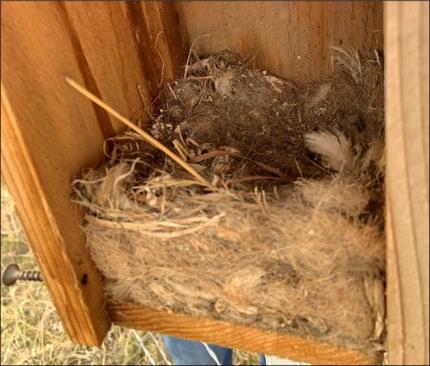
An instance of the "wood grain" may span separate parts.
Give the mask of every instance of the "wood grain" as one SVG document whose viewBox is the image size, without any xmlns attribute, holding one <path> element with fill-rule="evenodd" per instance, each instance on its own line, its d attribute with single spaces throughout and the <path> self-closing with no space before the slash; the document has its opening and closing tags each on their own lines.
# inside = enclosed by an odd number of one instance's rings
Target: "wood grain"
<svg viewBox="0 0 430 366">
<path fill-rule="evenodd" d="M 429 165 L 429 109 L 428 105 L 429 67 L 429 45 L 428 2 L 388 2 L 384 4 L 385 17 L 386 99 L 386 156 L 387 162 L 386 178 L 388 275 L 387 296 L 389 364 L 429 364 L 428 342 L 429 337 L 429 191 L 428 169 Z"/>
<path fill-rule="evenodd" d="M 196 46 L 200 53 L 212 53 L 227 50 L 248 58 L 255 56 L 256 65 L 278 76 L 291 78 L 298 81 L 317 80 L 331 71 L 331 64 L 329 46 L 340 46 L 348 49 L 351 45 L 364 53 L 373 52 L 374 48 L 383 49 L 383 27 L 382 2 L 354 1 L 291 1 L 287 2 L 261 1 L 250 1 L 229 2 L 215 1 L 207 2 L 195 1 L 189 2 L 185 1 L 178 4 L 178 9 L 184 42 L 188 47 L 197 38 L 205 33 L 209 36 L 198 40 Z"/>
<path fill-rule="evenodd" d="M 274 355 L 313 364 L 347 365 L 354 364 L 374 364 L 379 361 L 375 355 L 367 355 L 358 351 L 342 348 L 326 343 L 307 338 L 275 333 L 251 327 L 236 325 L 225 322 L 170 313 L 154 310 L 140 305 L 120 304 L 107 306 L 114 323 L 122 326 L 176 336 L 188 339 L 202 341 L 222 346 L 263 353 L 267 355 Z"/>
<path fill-rule="evenodd" d="M 33 249 L 34 254 L 47 286 L 53 298 L 56 309 L 69 335 L 74 341 L 84 344 L 97 344 L 101 342 L 110 324 L 110 320 L 103 309 L 102 293 L 98 275 L 85 256 L 76 257 L 76 260 L 81 258 L 81 262 L 76 271 L 73 261 L 66 250 L 65 238 L 59 233 L 58 220 L 62 217 L 56 217 L 49 203 L 49 194 L 41 183 L 31 158 L 31 154 L 25 144 L 21 132 L 17 127 L 18 123 L 10 105 L 6 92 L 2 86 L 1 127 L 2 143 L 1 156 L 2 172 L 8 187 L 16 203 L 17 210 Z M 81 278 L 86 274 L 90 282 L 78 291 Z M 90 303 L 85 296 L 88 288 L 94 297 Z"/>
<path fill-rule="evenodd" d="M 185 49 L 179 31 L 179 25 L 177 15 L 174 7 L 166 3 L 162 2 L 145 1 L 139 3 L 144 21 L 139 23 L 147 24 L 150 43 L 145 46 L 145 50 L 152 47 L 154 54 L 153 60 L 157 65 L 158 74 L 161 81 L 166 81 L 174 79 L 178 69 L 185 61 Z"/>
<path fill-rule="evenodd" d="M 329 46 L 354 46 L 363 52 L 382 47 L 382 2 L 210 2 L 178 3 L 179 21 L 172 4 L 154 2 L 136 3 L 114 2 L 1 2 L 2 35 L 1 50 L 2 80 L 1 113 L 2 151 L 2 172 L 14 199 L 32 248 L 62 322 L 74 342 L 90 345 L 100 344 L 111 323 L 102 299 L 100 276 L 88 256 L 81 231 L 82 213 L 69 202 L 70 180 L 81 168 L 95 165 L 102 157 L 102 143 L 104 138 L 120 131 L 122 127 L 101 110 L 80 97 L 63 82 L 66 75 L 74 78 L 123 114 L 130 115 L 142 105 L 135 87 L 141 84 L 146 104 L 157 95 L 160 82 L 173 76 L 184 55 L 183 43 L 188 46 L 199 35 L 209 33 L 211 38 L 202 38 L 197 45 L 201 52 L 217 52 L 227 49 L 247 57 L 255 56 L 256 64 L 274 74 L 299 80 L 318 79 L 330 71 Z M 385 45 L 387 85 L 387 194 L 388 280 L 388 337 L 391 363 L 428 363 L 428 252 L 428 40 L 427 3 L 393 3 L 385 3 Z M 123 325 L 162 332 L 224 345 L 300 359 L 313 363 L 372 363 L 372 359 L 360 353 L 296 337 L 284 336 L 210 320 L 184 317 L 126 305 L 110 307 L 109 311 L 115 322 Z M 178 21 L 182 30 L 182 39 L 178 32 Z"/>
<path fill-rule="evenodd" d="M 141 100 L 135 85 L 142 84 L 148 102 L 155 96 L 157 85 L 151 88 L 150 80 L 159 80 L 159 71 L 151 58 L 144 58 L 143 44 L 151 44 L 159 32 L 164 33 L 165 23 L 144 24 L 150 31 L 137 37 L 134 25 L 130 20 L 130 7 L 124 2 L 1 2 L 1 56 L 2 78 L 1 109 L 2 117 L 2 144 L 1 148 L 2 172 L 13 197 L 32 249 L 63 325 L 74 342 L 89 345 L 101 344 L 111 322 L 105 310 L 100 276 L 86 251 L 84 235 L 79 227 L 83 220 L 82 212 L 70 202 L 70 180 L 83 168 L 92 166 L 101 160 L 103 139 L 124 129 L 102 110 L 85 99 L 64 82 L 67 75 L 83 84 L 95 94 L 110 103 L 123 114 L 129 116 L 141 106 Z M 157 45 L 173 53 L 171 44 L 167 45 L 167 38 L 160 38 Z"/>
</svg>

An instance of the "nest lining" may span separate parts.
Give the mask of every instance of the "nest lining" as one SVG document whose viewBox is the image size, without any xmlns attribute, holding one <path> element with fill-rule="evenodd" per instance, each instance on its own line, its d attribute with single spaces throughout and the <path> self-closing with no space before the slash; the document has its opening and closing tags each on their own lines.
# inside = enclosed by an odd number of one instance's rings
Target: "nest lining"
<svg viewBox="0 0 430 366">
<path fill-rule="evenodd" d="M 105 290 L 109 301 L 138 303 L 160 309 L 202 316 L 325 340 L 339 345 L 371 352 L 381 349 L 384 336 L 385 307 L 384 303 L 385 251 L 383 228 L 383 179 L 384 175 L 383 106 L 383 67 L 378 59 L 360 60 L 357 53 L 334 50 L 334 59 L 340 66 L 336 73 L 318 84 L 298 85 L 250 67 L 234 56 L 225 54 L 195 60 L 187 66 L 187 77 L 179 78 L 162 88 L 155 114 L 145 129 L 172 149 L 211 182 L 208 186 L 197 182 L 168 158 L 146 144 L 140 136 L 131 131 L 105 141 L 106 160 L 97 168 L 86 170 L 73 182 L 74 200 L 86 209 L 85 231 L 90 254 L 105 278 Z"/>
</svg>

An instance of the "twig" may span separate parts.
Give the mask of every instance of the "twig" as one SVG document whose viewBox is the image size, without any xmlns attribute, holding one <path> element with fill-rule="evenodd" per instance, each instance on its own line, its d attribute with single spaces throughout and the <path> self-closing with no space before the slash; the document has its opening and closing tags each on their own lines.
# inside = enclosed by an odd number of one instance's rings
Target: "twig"
<svg viewBox="0 0 430 366">
<path fill-rule="evenodd" d="M 296 158 L 295 159 L 295 163 L 301 177 L 301 178 L 305 178 L 304 177 L 302 173 L 302 171 Z"/>
<path fill-rule="evenodd" d="M 260 162 L 255 161 L 249 158 L 246 158 L 249 160 L 253 162 L 257 165 L 272 173 L 285 180 L 288 180 L 288 176 L 279 170 L 277 169 Z"/>
<path fill-rule="evenodd" d="M 182 78 L 186 79 L 187 77 L 189 65 L 191 54 L 193 50 L 194 44 L 201 38 L 210 36 L 208 34 L 204 34 L 198 37 L 192 42 L 188 55 L 184 72 L 184 77 Z"/>
<path fill-rule="evenodd" d="M 167 82 L 167 85 L 175 99 L 176 100 L 177 100 L 177 96 L 171 86 L 169 82 Z"/>
<path fill-rule="evenodd" d="M 211 184 L 192 167 L 173 152 L 161 143 L 146 132 L 134 124 L 129 120 L 117 112 L 112 108 L 104 102 L 72 79 L 66 76 L 66 82 L 75 89 L 79 92 L 111 114 L 113 116 L 123 123 L 136 132 L 146 141 L 153 146 L 161 151 L 172 159 L 188 172 L 199 182 L 204 185 L 210 186 Z"/>
<path fill-rule="evenodd" d="M 189 155 L 188 152 L 179 141 L 180 140 L 175 139 L 174 141 L 173 139 L 173 144 L 178 153 L 180 154 L 182 159 L 185 160 L 186 160 L 187 156 Z"/>
<path fill-rule="evenodd" d="M 214 150 L 207 153 L 202 154 L 197 156 L 190 160 L 194 163 L 199 163 L 205 160 L 220 156 L 233 155 L 240 156 L 239 154 L 235 154 L 229 151 L 225 150 Z"/>
<path fill-rule="evenodd" d="M 205 160 L 220 156 L 224 156 L 229 155 L 247 160 L 274 174 L 283 179 L 286 180 L 288 179 L 288 176 L 277 169 L 260 162 L 258 162 L 250 158 L 242 156 L 241 154 L 226 150 L 214 150 L 207 153 L 202 154 L 195 157 L 190 160 L 194 163 L 199 163 Z"/>
</svg>

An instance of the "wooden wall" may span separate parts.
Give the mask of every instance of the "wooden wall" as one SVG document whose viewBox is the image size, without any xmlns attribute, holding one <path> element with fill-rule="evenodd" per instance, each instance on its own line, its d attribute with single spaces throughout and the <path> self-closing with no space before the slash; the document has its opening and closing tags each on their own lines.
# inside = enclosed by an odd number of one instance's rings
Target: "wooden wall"
<svg viewBox="0 0 430 366">
<path fill-rule="evenodd" d="M 123 127 L 105 112 L 85 99 L 65 83 L 65 76 L 72 77 L 125 115 L 130 115 L 143 105 L 136 84 L 142 85 L 143 98 L 148 104 L 157 91 L 161 78 L 171 78 L 178 63 L 182 61 L 182 47 L 177 30 L 171 7 L 160 3 L 90 2 L 1 2 L 1 50 L 2 86 L 1 101 L 2 173 L 16 203 L 17 210 L 46 283 L 65 328 L 74 342 L 91 345 L 100 344 L 110 324 L 110 319 L 104 308 L 100 278 L 85 249 L 85 240 L 79 226 L 82 222 L 82 214 L 70 201 L 70 181 L 80 169 L 96 164 L 102 157 L 102 145 L 105 138 L 120 131 Z M 168 30 L 163 22 L 169 23 Z"/>
<path fill-rule="evenodd" d="M 386 155 L 387 251 L 388 266 L 387 295 L 389 364 L 411 364 L 420 365 L 429 364 L 429 193 L 429 2 L 385 2 L 385 48 L 386 62 L 385 67 L 386 89 Z"/>
<path fill-rule="evenodd" d="M 199 52 L 206 53 L 220 52 L 226 50 L 239 54 L 248 59 L 254 57 L 257 65 L 276 75 L 302 81 L 316 80 L 330 72 L 331 66 L 329 47 L 338 46 L 346 48 L 353 46 L 364 54 L 383 48 L 383 17 L 382 2 L 364 1 L 213 1 L 186 1 L 178 4 L 178 9 L 181 27 L 185 43 L 190 46 L 194 41 Z"/>
</svg>

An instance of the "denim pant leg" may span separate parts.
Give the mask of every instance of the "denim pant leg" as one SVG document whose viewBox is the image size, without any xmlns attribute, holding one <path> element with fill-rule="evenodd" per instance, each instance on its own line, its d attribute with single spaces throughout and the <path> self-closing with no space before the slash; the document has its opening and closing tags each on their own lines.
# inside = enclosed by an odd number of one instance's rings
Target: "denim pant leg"
<svg viewBox="0 0 430 366">
<path fill-rule="evenodd" d="M 259 356 L 259 365 L 261 366 L 265 366 L 266 364 L 266 359 L 265 355 L 261 354 Z"/>
<path fill-rule="evenodd" d="M 208 352 L 205 346 L 200 341 L 191 341 L 171 336 L 162 336 L 163 340 L 166 347 L 172 358 L 175 365 L 216 365 L 215 361 Z M 208 347 L 213 351 L 221 365 L 232 365 L 232 350 L 214 345 L 208 344 Z"/>
</svg>

